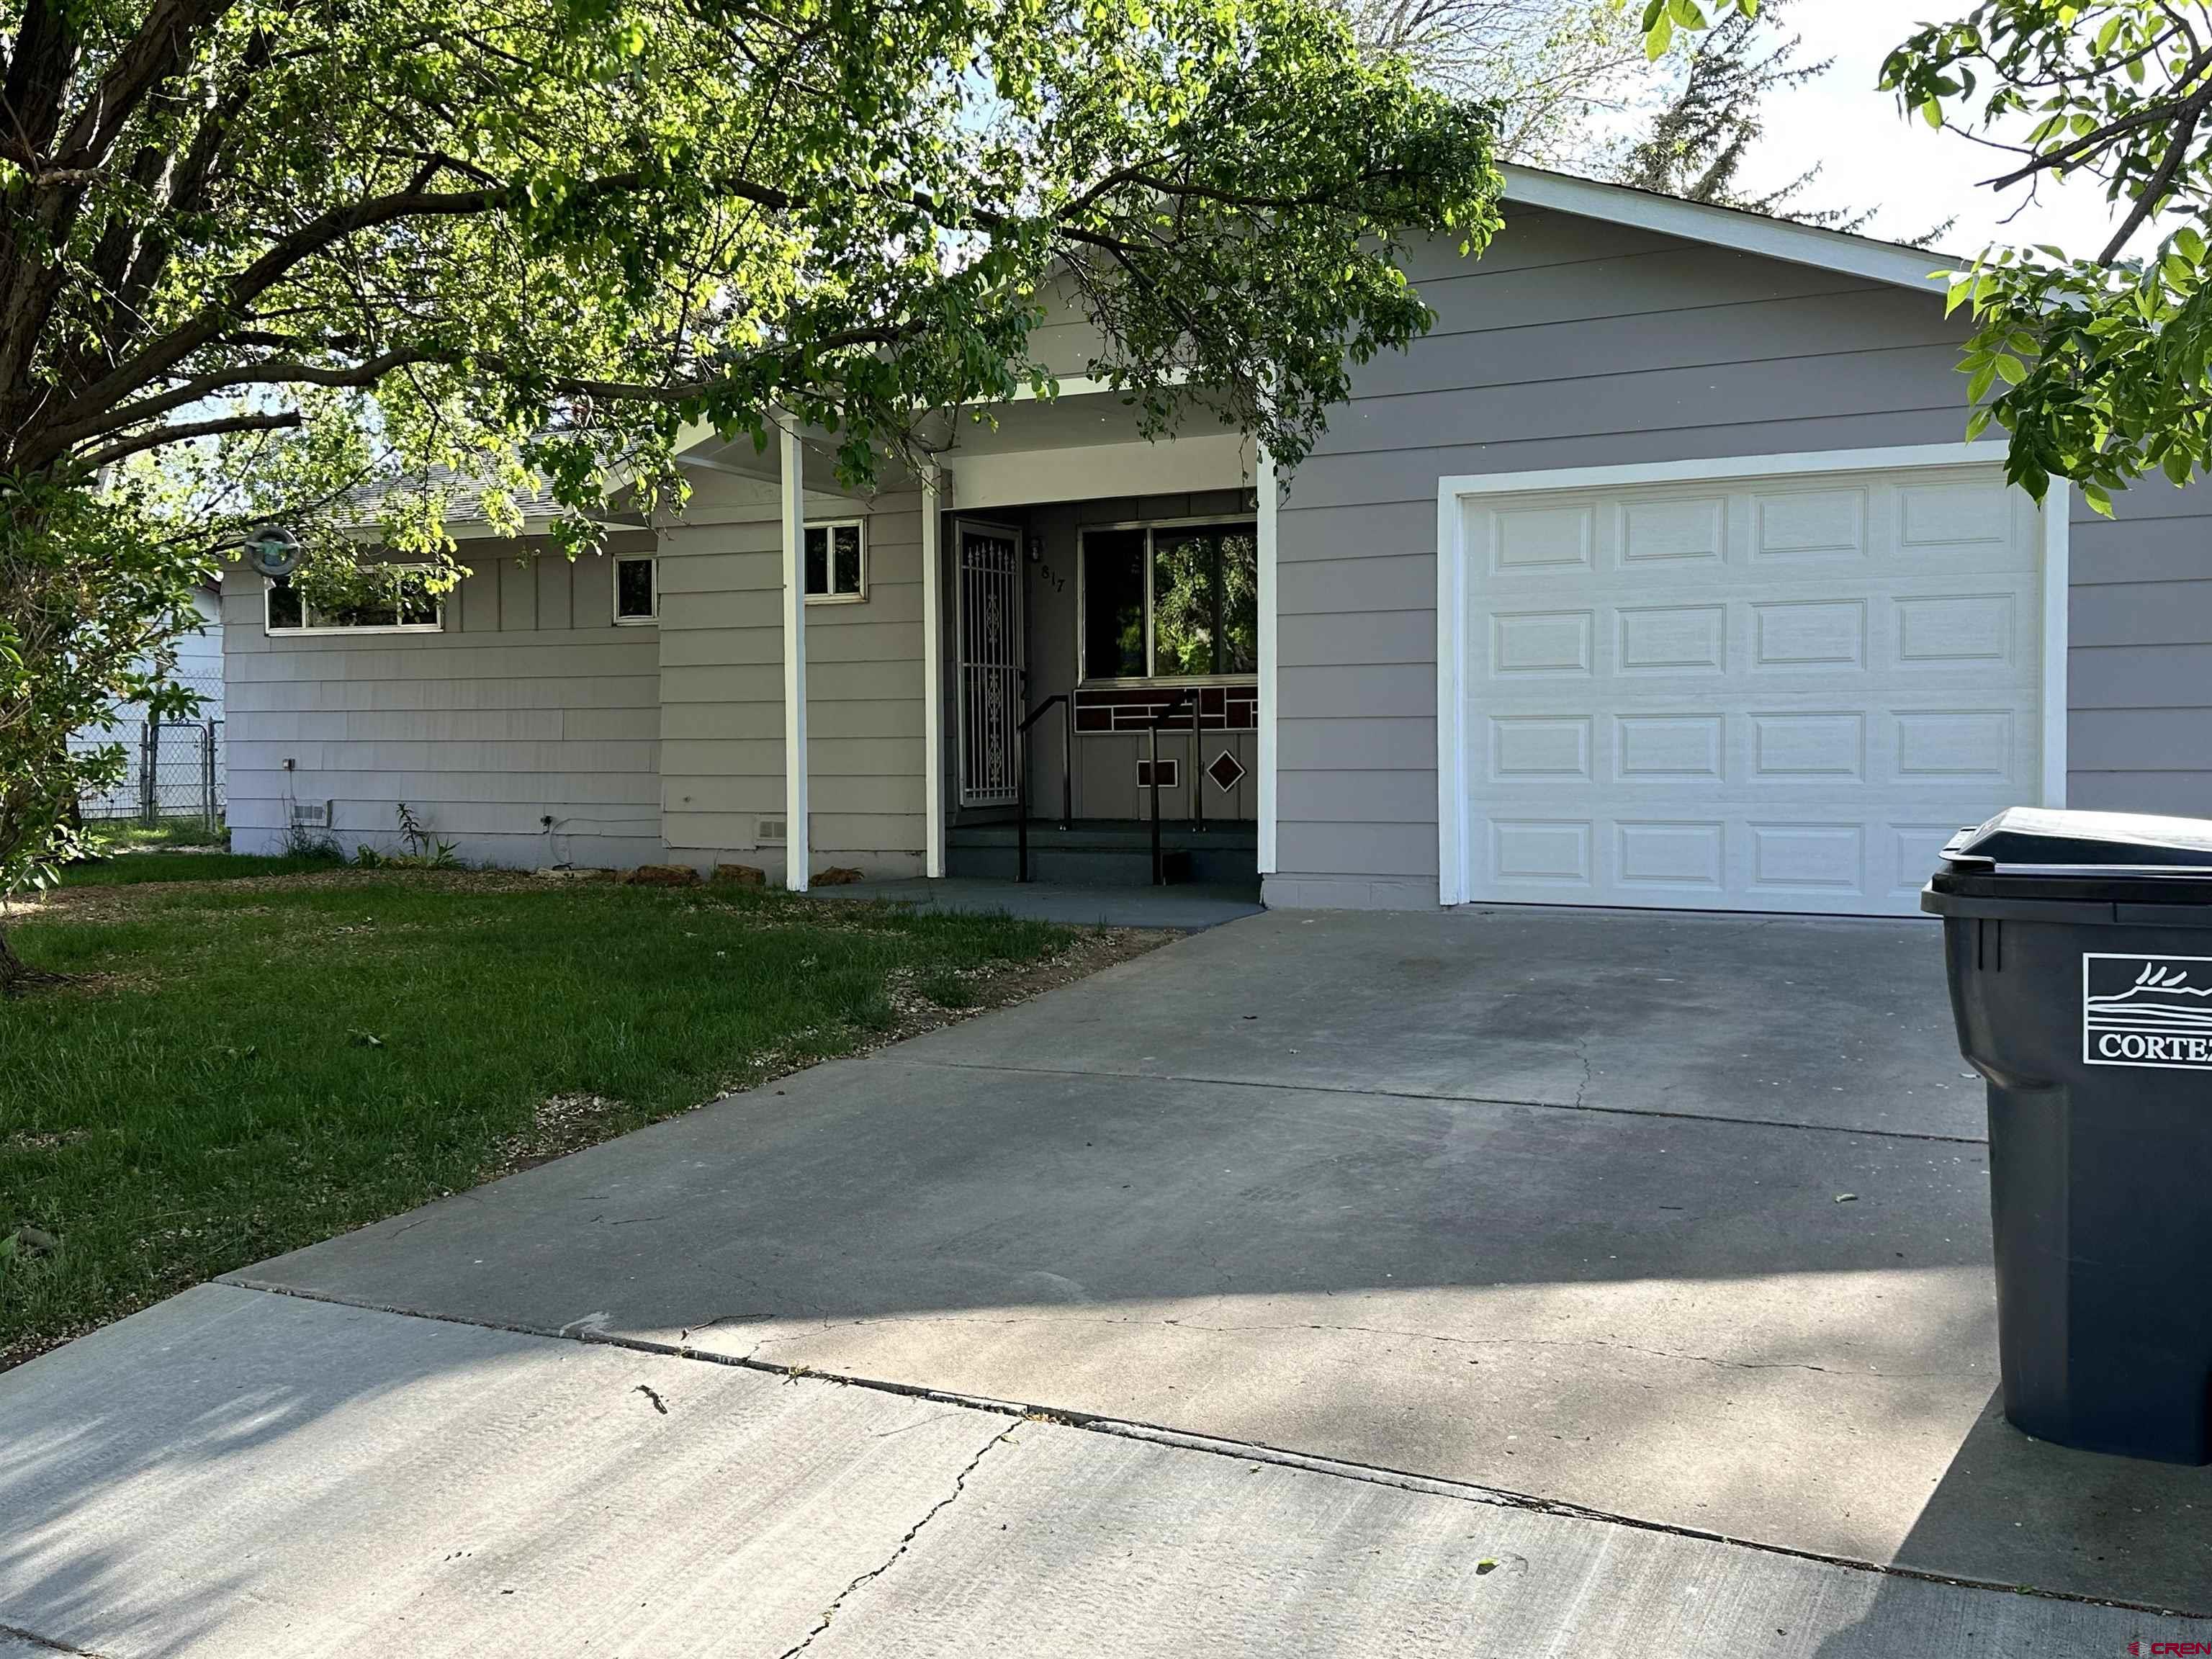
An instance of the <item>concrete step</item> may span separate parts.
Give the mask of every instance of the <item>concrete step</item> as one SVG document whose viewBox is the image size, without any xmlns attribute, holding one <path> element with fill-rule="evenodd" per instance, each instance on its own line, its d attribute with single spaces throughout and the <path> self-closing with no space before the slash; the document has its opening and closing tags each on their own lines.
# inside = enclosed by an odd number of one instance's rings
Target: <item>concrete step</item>
<svg viewBox="0 0 2212 1659">
<path fill-rule="evenodd" d="M 1152 884 L 1152 875 L 1149 826 L 1079 824 L 1065 831 L 1055 824 L 1031 826 L 1030 842 L 1030 879 L 1045 883 L 1109 886 Z M 1256 836 L 1242 825 L 1201 832 L 1163 823 L 1162 842 L 1169 881 L 1248 884 L 1256 881 Z M 1012 880 L 1018 878 L 1018 827 L 1012 824 L 961 825 L 948 836 L 948 874 L 974 879 Z"/>
</svg>

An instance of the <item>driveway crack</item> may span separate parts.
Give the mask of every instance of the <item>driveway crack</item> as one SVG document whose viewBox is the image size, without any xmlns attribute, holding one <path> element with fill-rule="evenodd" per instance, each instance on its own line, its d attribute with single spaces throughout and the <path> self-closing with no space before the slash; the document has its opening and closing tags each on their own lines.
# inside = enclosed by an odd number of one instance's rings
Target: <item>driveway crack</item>
<svg viewBox="0 0 2212 1659">
<path fill-rule="evenodd" d="M 966 1481 L 994 1448 L 1011 1440 L 1018 1425 L 1011 1425 L 985 1443 L 956 1475 L 950 1492 L 932 1507 L 905 1533 L 890 1556 L 876 1566 L 854 1577 L 823 1612 L 816 1624 L 801 1640 L 785 1650 L 778 1659 L 790 1659 L 806 1650 L 830 1626 L 844 1602 L 863 1586 L 883 1575 L 905 1554 L 918 1536 L 933 1519 L 957 1501 L 964 1490 Z"/>
<path fill-rule="evenodd" d="M 1796 1370 L 1850 1379 L 1917 1380 L 1983 1375 L 1972 1370 L 1895 1370 L 1844 1369 L 1802 1361 L 1743 1360 L 1661 1348 L 1601 1337 L 1549 1338 L 1516 1336 L 1477 1337 L 1403 1328 L 1298 1322 L 1221 1324 L 1182 1318 L 1144 1319 L 1103 1315 L 1051 1314 L 990 1316 L 952 1314 L 890 1316 L 827 1322 L 804 1330 L 772 1333 L 760 1337 L 743 1358 L 746 1363 L 755 1362 L 762 1349 L 838 1330 L 880 1326 L 961 1324 L 1010 1327 L 1035 1323 L 1091 1324 L 1117 1327 L 1152 1326 L 1207 1334 L 1256 1334 L 1303 1332 L 1369 1335 L 1463 1347 L 1599 1348 L 1719 1368 L 1751 1371 Z"/>
<path fill-rule="evenodd" d="M 28 1644 L 41 1651 L 68 1656 L 71 1659 L 105 1659 L 98 1651 L 66 1644 L 44 1636 L 33 1631 L 9 1623 L 0 1622 L 0 1636 Z"/>
</svg>

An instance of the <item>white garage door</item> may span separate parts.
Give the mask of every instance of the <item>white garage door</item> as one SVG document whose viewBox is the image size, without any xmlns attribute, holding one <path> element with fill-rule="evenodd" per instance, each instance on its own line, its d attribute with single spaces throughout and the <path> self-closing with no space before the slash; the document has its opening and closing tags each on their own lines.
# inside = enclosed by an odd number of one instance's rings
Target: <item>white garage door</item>
<svg viewBox="0 0 2212 1659">
<path fill-rule="evenodd" d="M 1994 468 L 1973 466 L 1462 496 L 1465 672 L 1461 678 L 1465 896 L 1473 900 L 1851 914 L 1911 914 L 1938 848 L 1959 826 L 2041 798 L 2041 514 Z"/>
</svg>

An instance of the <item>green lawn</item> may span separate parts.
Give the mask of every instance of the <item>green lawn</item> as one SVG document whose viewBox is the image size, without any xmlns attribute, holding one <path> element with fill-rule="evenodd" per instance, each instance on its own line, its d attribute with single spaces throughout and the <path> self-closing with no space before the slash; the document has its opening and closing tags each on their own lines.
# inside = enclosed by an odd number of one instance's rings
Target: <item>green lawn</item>
<svg viewBox="0 0 2212 1659">
<path fill-rule="evenodd" d="M 243 877 L 303 873 L 341 867 L 342 860 L 325 854 L 235 855 L 215 849 L 169 852 L 127 852 L 67 865 L 60 872 L 62 887 L 69 888 L 237 879 Z"/>
<path fill-rule="evenodd" d="M 227 830 L 210 828 L 198 819 L 174 819 L 148 825 L 128 820 L 105 821 L 88 825 L 88 836 L 96 856 L 63 866 L 59 875 L 64 887 L 125 885 L 147 883 L 230 879 L 246 876 L 295 873 L 333 868 L 345 862 L 333 842 L 319 851 L 264 856 L 233 855 L 227 851 Z"/>
<path fill-rule="evenodd" d="M 10 939 L 28 963 L 77 977 L 0 1006 L 0 1237 L 27 1225 L 56 1241 L 0 1257 L 0 1366 L 191 1284 L 694 1105 L 711 1097 L 943 1017 L 934 1011 L 1011 996 L 1048 959 L 1097 947 L 1071 931 L 1001 918 L 933 915 L 740 890 L 544 885 L 524 878 L 351 872 L 210 883 L 254 862 L 203 866 L 198 854 L 145 854 L 89 868 L 127 884 L 124 866 L 151 862 L 202 881 L 73 888 L 11 922 Z"/>
</svg>

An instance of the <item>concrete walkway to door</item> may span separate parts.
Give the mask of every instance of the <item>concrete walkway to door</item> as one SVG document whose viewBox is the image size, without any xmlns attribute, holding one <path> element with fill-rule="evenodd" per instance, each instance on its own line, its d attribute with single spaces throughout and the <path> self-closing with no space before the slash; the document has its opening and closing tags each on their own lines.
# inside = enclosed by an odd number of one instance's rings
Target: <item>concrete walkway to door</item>
<svg viewBox="0 0 2212 1659">
<path fill-rule="evenodd" d="M 782 1564 L 791 1607 L 836 1605 L 812 1652 L 1567 1651 L 1899 1656 L 1944 1650 L 2100 1653 L 2206 1628 L 2097 1601 L 2212 1615 L 2212 1476 L 2037 1445 L 1998 1417 L 1980 1087 L 1954 1053 L 1934 931 L 1922 925 L 1562 913 L 1369 916 L 1272 914 L 1218 927 L 1026 1005 L 810 1073 L 252 1270 L 0 1378 L 0 1407 L 51 1441 L 35 1490 L 0 1470 L 0 1503 L 37 1539 L 52 1504 L 124 1493 L 180 1433 L 218 1470 L 240 1389 L 269 1415 L 319 1387 L 356 1414 L 485 1411 L 501 1388 L 560 1434 L 582 1407 L 526 1407 L 534 1371 L 574 1352 L 604 1370 L 609 1418 L 623 1412 L 630 1369 L 653 1404 L 624 1433 L 688 1431 L 653 1414 L 672 1387 L 719 1399 L 713 1454 L 767 1491 L 600 1540 L 594 1516 L 635 1516 L 631 1468 L 598 1509 L 591 1479 L 516 1427 L 455 1429 L 459 1488 L 486 1481 L 489 1443 L 569 1507 L 528 1547 L 590 1557 L 629 1547 L 677 1580 L 673 1548 Z M 159 1487 L 179 1506 L 160 1557 L 238 1563 L 240 1506 L 286 1516 L 284 1498 L 230 1497 L 207 1540 L 173 1474 Z M 0 1623 L 108 1652 L 97 1617 L 69 1624 L 12 1592 L 0 1557 Z M 387 1424 L 360 1479 L 438 1480 L 438 1451 Z M 102 1572 L 138 1548 L 160 1506 L 118 1496 L 97 1525 Z M 832 1524 L 807 1480 L 834 1480 L 889 1517 L 879 1538 L 853 1509 Z M 318 1342 L 349 1356 L 343 1380 L 311 1378 Z M 344 1523 L 343 1506 L 323 1500 L 288 1540 Z M 242 1478 L 273 1484 L 282 1466 L 254 1441 Z"/>
</svg>

